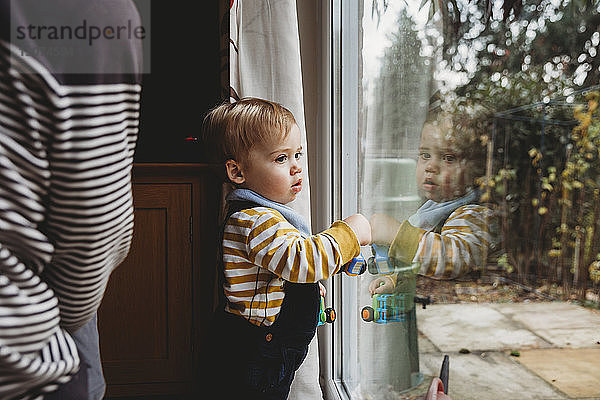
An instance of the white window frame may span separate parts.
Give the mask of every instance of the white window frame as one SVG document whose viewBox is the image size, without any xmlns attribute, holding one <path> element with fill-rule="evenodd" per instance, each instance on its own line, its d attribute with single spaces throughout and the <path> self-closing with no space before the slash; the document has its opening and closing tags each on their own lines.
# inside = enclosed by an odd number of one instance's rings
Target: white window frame
<svg viewBox="0 0 600 400">
<path fill-rule="evenodd" d="M 336 83 L 340 88 L 340 95 L 336 99 L 340 121 L 336 135 L 339 139 L 339 148 L 334 150 L 340 157 L 340 186 L 336 193 L 340 198 L 342 218 L 358 212 L 359 183 L 357 178 L 359 171 L 359 109 L 359 39 L 361 22 L 359 15 L 359 0 L 344 1 L 333 0 L 334 14 L 341 25 L 337 30 L 334 22 L 334 41 L 340 44 L 334 50 L 333 69 L 339 72 Z M 351 352 L 343 352 L 344 348 L 357 346 L 358 328 L 358 312 L 354 308 L 358 291 L 357 279 L 344 276 L 338 277 L 338 313 L 341 317 L 338 325 L 335 346 L 336 385 L 342 398 L 350 398 L 349 389 L 345 384 L 345 380 L 356 380 L 360 371 L 344 369 L 344 365 L 357 366 L 358 348 Z M 344 305 L 348 305 L 352 310 L 344 310 Z"/>
<path fill-rule="evenodd" d="M 318 102 L 315 131 L 308 131 L 311 192 L 312 225 L 314 231 L 320 231 L 326 228 L 341 215 L 339 194 L 340 182 L 340 166 L 338 129 L 339 121 L 337 108 L 339 91 L 335 84 L 338 73 L 334 67 L 333 49 L 338 46 L 333 40 L 340 40 L 333 33 L 334 22 L 333 7 L 333 0 L 320 1 L 316 0 L 309 8 L 314 7 L 314 15 L 317 19 L 320 41 L 317 45 L 317 58 L 320 62 L 317 72 L 316 83 Z M 336 345 L 342 332 L 336 329 L 337 323 L 323 325 L 317 329 L 318 338 L 321 384 L 325 399 L 329 400 L 347 398 L 338 391 L 336 383 Z M 339 292 L 339 275 L 334 278 L 324 281 L 327 291 L 327 305 L 333 305 L 337 309 L 339 302 L 335 295 Z M 312 21 L 302 21 L 309 24 L 315 23 Z"/>
<path fill-rule="evenodd" d="M 320 174 L 318 184 L 320 188 L 328 188 L 328 194 L 315 202 L 330 211 L 326 213 L 320 213 L 316 225 L 320 226 L 333 220 L 345 217 L 358 212 L 358 165 L 356 161 L 359 157 L 358 119 L 359 59 L 359 0 L 330 0 L 321 3 L 321 48 L 323 61 L 321 75 L 321 102 L 320 134 L 317 164 L 310 164 L 319 171 L 328 173 Z M 345 385 L 342 366 L 344 362 L 343 348 L 344 340 L 357 337 L 356 323 L 342 317 L 344 304 L 354 304 L 357 291 L 356 282 L 342 274 L 331 278 L 328 293 L 328 301 L 333 303 L 340 319 L 319 332 L 321 363 L 321 374 L 325 381 L 323 386 L 325 399 L 351 399 L 348 390 Z"/>
</svg>

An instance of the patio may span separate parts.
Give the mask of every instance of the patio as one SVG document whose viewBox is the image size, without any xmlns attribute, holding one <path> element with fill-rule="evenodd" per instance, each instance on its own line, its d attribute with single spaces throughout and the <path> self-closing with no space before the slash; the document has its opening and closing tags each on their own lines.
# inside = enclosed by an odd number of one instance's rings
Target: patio
<svg viewBox="0 0 600 400">
<path fill-rule="evenodd" d="M 434 304 L 417 311 L 419 342 L 420 370 L 426 376 L 423 384 L 408 393 L 404 393 L 400 398 L 422 398 L 428 387 L 432 376 L 438 376 L 444 354 L 449 354 L 450 360 L 449 395 L 455 400 L 600 399 L 600 312 L 567 302 L 525 302 L 521 303 L 488 303 Z"/>
</svg>

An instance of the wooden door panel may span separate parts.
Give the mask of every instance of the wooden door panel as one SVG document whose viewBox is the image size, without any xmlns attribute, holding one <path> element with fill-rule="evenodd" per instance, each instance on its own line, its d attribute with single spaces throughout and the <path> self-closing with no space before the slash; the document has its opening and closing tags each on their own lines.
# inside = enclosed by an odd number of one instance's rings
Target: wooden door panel
<svg viewBox="0 0 600 400">
<path fill-rule="evenodd" d="M 127 259 L 113 275 L 102 308 L 102 314 L 118 316 L 110 321 L 102 320 L 102 356 L 105 366 L 114 361 L 133 360 L 145 360 L 166 359 L 168 354 L 166 314 L 165 304 L 167 304 L 165 285 L 167 275 L 166 266 L 166 209 L 153 209 L 135 208 L 135 225 L 131 251 Z"/>
<path fill-rule="evenodd" d="M 171 383 L 184 382 L 191 380 L 192 362 L 191 332 L 192 314 L 192 252 L 190 240 L 190 227 L 192 189 L 190 184 L 133 184 L 135 213 L 134 234 L 129 255 L 123 263 L 113 272 L 99 314 L 100 343 L 105 376 L 109 387 L 109 394 L 121 385 L 127 385 L 128 393 L 135 389 L 135 384 Z"/>
</svg>

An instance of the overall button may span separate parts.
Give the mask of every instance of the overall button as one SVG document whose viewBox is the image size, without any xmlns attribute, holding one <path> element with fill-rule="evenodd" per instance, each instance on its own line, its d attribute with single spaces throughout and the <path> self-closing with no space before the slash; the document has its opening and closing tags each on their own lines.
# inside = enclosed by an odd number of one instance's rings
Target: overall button
<svg viewBox="0 0 600 400">
<path fill-rule="evenodd" d="M 273 334 L 270 333 L 266 334 L 265 339 L 268 343 L 269 342 L 272 340 L 272 335 Z"/>
</svg>

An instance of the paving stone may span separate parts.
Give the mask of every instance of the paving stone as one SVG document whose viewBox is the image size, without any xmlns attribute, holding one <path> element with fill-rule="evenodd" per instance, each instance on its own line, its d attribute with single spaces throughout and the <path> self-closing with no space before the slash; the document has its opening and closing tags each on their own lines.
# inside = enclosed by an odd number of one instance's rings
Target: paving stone
<svg viewBox="0 0 600 400">
<path fill-rule="evenodd" d="M 600 327 L 596 328 L 559 329 L 534 329 L 535 333 L 554 345 L 558 347 L 579 348 L 596 348 L 600 349 Z"/>
<path fill-rule="evenodd" d="M 566 302 L 532 302 L 530 303 L 491 303 L 490 306 L 506 315 L 510 316 L 514 319 L 533 328 L 582 328 L 593 326 L 600 327 L 600 312 L 574 304 Z"/>
<path fill-rule="evenodd" d="M 418 309 L 417 314 L 418 328 L 436 347 L 445 352 L 458 351 L 463 348 L 472 351 L 479 351 L 500 350 L 518 348 L 544 348 L 550 346 L 548 342 L 521 326 L 517 326 L 509 317 L 495 309 L 489 304 L 445 304 L 429 305 L 426 310 Z"/>
<path fill-rule="evenodd" d="M 512 358 L 500 352 L 485 352 L 482 357 L 481 353 L 473 354 L 450 354 L 449 369 L 448 395 L 457 400 L 549 400 L 568 399 L 565 396 L 539 377 L 521 365 Z M 433 376 L 439 376 L 443 354 L 420 354 L 420 368 L 422 373 Z"/>
<path fill-rule="evenodd" d="M 432 353 L 439 352 L 439 351 L 428 338 L 423 335 L 423 334 L 419 332 L 418 339 L 418 347 L 419 353 Z"/>
<path fill-rule="evenodd" d="M 560 347 L 593 347 L 600 348 L 600 313 L 574 304 L 563 302 L 542 302 L 538 303 L 494 304 L 493 308 L 540 336 L 553 345 Z"/>
<path fill-rule="evenodd" d="M 522 351 L 517 361 L 572 398 L 600 398 L 600 349 L 540 349 Z"/>
</svg>

